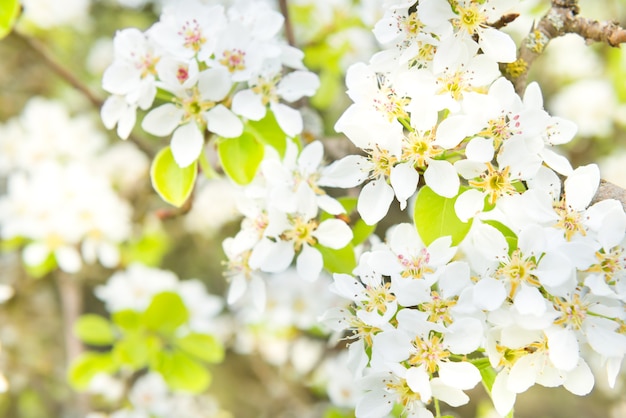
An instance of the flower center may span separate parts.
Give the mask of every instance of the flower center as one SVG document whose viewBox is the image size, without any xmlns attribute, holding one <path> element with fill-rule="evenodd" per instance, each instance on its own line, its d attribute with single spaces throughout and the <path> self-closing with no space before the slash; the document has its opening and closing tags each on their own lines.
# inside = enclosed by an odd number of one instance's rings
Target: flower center
<svg viewBox="0 0 626 418">
<path fill-rule="evenodd" d="M 616 246 L 607 253 L 602 249 L 595 254 L 598 262 L 590 267 L 587 271 L 588 272 L 604 273 L 606 282 L 612 285 L 616 276 L 619 277 L 626 271 L 626 257 L 624 254 L 624 250 L 622 247 Z"/>
<path fill-rule="evenodd" d="M 368 298 L 367 300 L 363 302 L 366 311 L 371 312 L 375 311 L 382 315 L 386 312 L 387 308 L 387 304 L 395 300 L 395 295 L 390 292 L 390 283 L 386 283 L 381 286 L 367 286 L 365 292 Z"/>
<path fill-rule="evenodd" d="M 287 241 L 292 241 L 294 244 L 294 249 L 299 252 L 304 244 L 306 244 L 311 246 L 317 243 L 317 239 L 312 235 L 319 225 L 315 219 L 305 220 L 299 216 L 289 218 L 293 228 L 288 230 L 281 234 L 280 238 Z"/>
<path fill-rule="evenodd" d="M 481 175 L 479 180 L 470 180 L 469 182 L 470 186 L 477 188 L 483 191 L 487 194 L 489 203 L 494 205 L 498 198 L 505 195 L 514 194 L 516 191 L 511 182 L 509 172 L 511 167 L 507 166 L 502 170 L 497 170 L 489 163 L 487 163 L 487 172 L 482 174 Z"/>
<path fill-rule="evenodd" d="M 203 44 L 207 41 L 203 34 L 199 24 L 194 18 L 192 21 L 188 21 L 183 24 L 181 31 L 178 32 L 179 35 L 183 37 L 183 43 L 184 47 L 192 50 L 197 53 L 199 52 Z"/>
<path fill-rule="evenodd" d="M 423 248 L 418 256 L 414 257 L 406 257 L 402 254 L 398 254 L 397 257 L 399 261 L 404 268 L 404 270 L 401 274 L 402 278 L 422 279 L 425 274 L 434 273 L 433 269 L 427 265 L 430 259 L 430 255 L 425 247 Z"/>
<path fill-rule="evenodd" d="M 416 167 L 424 169 L 428 165 L 428 160 L 436 157 L 442 154 L 444 150 L 437 146 L 433 145 L 435 138 L 435 132 L 433 129 L 422 134 L 413 130 L 404 138 L 402 152 L 402 161 L 413 161 Z"/>
<path fill-rule="evenodd" d="M 374 108 L 378 111 L 387 115 L 388 122 L 398 119 L 408 119 L 409 116 L 405 108 L 410 102 L 410 98 L 406 97 L 399 97 L 393 88 L 388 86 L 381 86 L 378 94 L 374 101 Z"/>
<path fill-rule="evenodd" d="M 448 300 L 440 297 L 440 296 L 437 292 L 433 291 L 431 295 L 431 302 L 422 303 L 417 307 L 420 311 L 429 313 L 428 322 L 441 323 L 446 326 L 448 326 L 454 322 L 449 309 L 456 305 L 457 301 L 455 300 Z"/>
<path fill-rule="evenodd" d="M 367 158 L 371 162 L 373 166 L 372 171 L 370 178 L 374 179 L 380 176 L 390 176 L 391 169 L 398 160 L 396 157 L 390 154 L 389 150 L 385 149 L 381 149 L 378 145 L 374 148 L 365 150 L 369 154 Z"/>
<path fill-rule="evenodd" d="M 254 93 L 261 96 L 263 105 L 267 105 L 270 103 L 274 103 L 278 102 L 277 84 L 280 79 L 280 74 L 270 79 L 266 79 L 262 77 L 258 77 L 256 81 L 250 83 L 251 89 Z"/>
<path fill-rule="evenodd" d="M 410 357 L 408 361 L 410 365 L 424 365 L 427 371 L 432 375 L 438 370 L 438 362 L 447 358 L 450 356 L 450 352 L 443 347 L 441 337 L 438 335 L 433 333 L 428 339 L 423 339 L 419 337 L 415 338 L 412 343 L 414 347 L 415 351 Z"/>
<path fill-rule="evenodd" d="M 526 283 L 536 287 L 541 287 L 541 283 L 539 281 L 532 273 L 536 268 L 536 263 L 530 258 L 524 258 L 520 249 L 516 249 L 513 253 L 510 259 L 506 262 L 501 263 L 499 268 L 495 271 L 495 276 L 507 281 L 511 284 L 511 288 L 509 294 L 510 299 L 515 295 L 518 288 L 521 283 Z"/>
<path fill-rule="evenodd" d="M 553 303 L 555 309 L 561 313 L 558 319 L 554 321 L 555 324 L 570 327 L 576 330 L 580 329 L 587 315 L 587 311 L 590 305 L 583 303 L 578 294 L 574 294 L 571 300 L 566 300 L 561 298 L 555 297 Z"/>
<path fill-rule="evenodd" d="M 557 228 L 564 230 L 566 240 L 571 241 L 574 236 L 579 232 L 582 236 L 586 236 L 586 229 L 582 222 L 582 214 L 576 211 L 566 204 L 565 197 L 558 202 L 554 204 L 554 210 L 560 218 L 554 226 Z"/>
<path fill-rule="evenodd" d="M 246 53 L 244 51 L 237 49 L 227 50 L 223 52 L 223 58 L 219 62 L 226 67 L 232 74 L 236 71 L 241 71 L 246 68 L 245 61 L 245 57 Z"/>
<path fill-rule="evenodd" d="M 475 34 L 478 28 L 482 25 L 486 23 L 487 18 L 479 9 L 479 4 L 472 3 L 467 7 L 462 7 L 458 6 L 457 10 L 459 17 L 453 21 L 453 25 L 460 29 L 464 30 L 470 35 Z"/>
</svg>

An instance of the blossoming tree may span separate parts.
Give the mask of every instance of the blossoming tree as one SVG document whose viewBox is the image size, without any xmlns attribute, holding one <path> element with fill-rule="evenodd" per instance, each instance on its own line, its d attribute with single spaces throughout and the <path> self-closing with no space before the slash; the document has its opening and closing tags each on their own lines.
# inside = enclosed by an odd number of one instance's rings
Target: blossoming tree
<svg viewBox="0 0 626 418">
<path fill-rule="evenodd" d="M 124 140 L 110 147 L 90 120 L 70 117 L 62 104 L 33 98 L 20 117 L 8 121 L 0 133 L 0 172 L 7 180 L 6 193 L 0 199 L 0 228 L 5 247 L 20 254 L 30 276 L 56 276 L 67 327 L 74 327 L 64 340 L 72 362 L 67 377 L 75 390 L 111 398 L 104 413 L 88 398 L 76 398 L 76 410 L 91 417 L 228 416 L 218 405 L 201 403 L 213 376 L 211 364 L 225 362 L 225 352 L 258 353 L 269 364 L 291 363 L 298 377 L 306 376 L 311 389 L 331 400 L 321 412 L 309 405 L 311 417 L 443 417 L 443 402 L 454 409 L 470 402 L 469 391 L 482 382 L 498 416 L 512 416 L 517 396 L 535 385 L 561 387 L 580 397 L 589 394 L 599 378 L 609 388 L 618 386 L 626 345 L 626 201 L 623 190 L 602 180 L 597 164 L 574 165 L 561 149 L 577 135 L 577 122 L 547 112 L 539 82 L 528 82 L 529 71 L 551 41 L 569 33 L 616 48 L 626 40 L 626 31 L 617 24 L 582 18 L 576 0 L 553 0 L 521 41 L 515 41 L 509 28 L 530 12 L 521 0 L 432 0 L 348 2 L 347 17 L 325 4 L 244 0 L 229 2 L 187 0 L 163 2 L 145 31 L 135 27 L 119 28 L 112 39 L 113 51 L 101 77 L 104 101 L 49 53 L 35 33 L 55 24 L 37 16 L 38 3 L 7 1 L 0 14 L 2 34 L 19 37 L 99 109 L 102 123 Z M 180 281 L 175 273 L 160 267 L 168 239 L 161 225 L 184 217 L 190 229 L 218 222 L 218 208 L 239 212 L 236 231 L 222 241 L 225 304 L 198 280 Z M 345 30 L 371 29 L 378 47 L 364 46 L 365 55 L 347 62 L 353 39 L 331 40 L 330 33 L 308 34 L 303 22 L 330 7 L 330 22 Z M 99 262 L 102 279 L 92 286 L 104 309 L 84 311 L 76 303 L 89 268 Z M 158 210 L 140 203 L 143 167 L 148 168 L 150 185 L 162 201 Z M 340 93 L 344 69 L 348 103 L 336 113 L 326 113 Z M 324 125 L 343 135 L 340 140 L 325 139 Z"/>
</svg>

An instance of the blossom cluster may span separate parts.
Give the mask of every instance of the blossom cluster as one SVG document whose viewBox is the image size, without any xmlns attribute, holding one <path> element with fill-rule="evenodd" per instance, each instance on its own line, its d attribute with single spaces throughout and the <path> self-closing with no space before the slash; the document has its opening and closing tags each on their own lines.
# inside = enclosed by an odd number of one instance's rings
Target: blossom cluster
<svg viewBox="0 0 626 418">
<path fill-rule="evenodd" d="M 65 272 L 77 272 L 84 262 L 91 263 L 98 261 L 106 267 L 116 267 L 120 259 L 118 245 L 128 239 L 131 233 L 131 206 L 120 194 L 117 188 L 123 181 L 126 188 L 147 171 L 147 160 L 130 144 L 108 148 L 103 134 L 97 130 L 91 118 L 87 115 L 71 117 L 63 104 L 34 97 L 27 104 L 21 116 L 10 120 L 0 128 L 0 175 L 7 179 L 7 194 L 0 198 L 0 223 L 1 239 L 25 244 L 23 256 L 26 266 L 39 267 L 51 259 Z M 123 177 L 111 170 L 110 159 L 131 161 L 138 170 L 129 172 Z"/>
<path fill-rule="evenodd" d="M 363 151 L 365 155 L 351 155 L 333 164 L 347 187 L 365 183 L 356 206 L 365 223 L 373 224 L 385 217 L 395 197 L 404 210 L 419 188 L 413 225 L 405 223 L 390 228 L 385 242 L 362 254 L 353 274 L 335 274 L 331 290 L 352 302 L 349 308 L 331 309 L 324 315 L 324 322 L 339 332 L 348 332 L 351 369 L 362 392 L 356 408 L 357 417 L 385 417 L 399 403 L 407 416 L 433 417 L 428 405 L 441 400 L 454 407 L 470 400 L 464 392 L 483 380 L 488 384 L 497 411 L 504 416 L 512 409 L 517 395 L 535 384 L 552 387 L 563 386 L 573 394 L 587 395 L 595 381 L 588 363 L 601 364 L 612 387 L 626 351 L 625 315 L 626 287 L 626 216 L 620 202 L 611 199 L 591 204 L 601 178 L 595 164 L 573 169 L 568 160 L 554 151 L 553 146 L 569 142 L 577 132 L 575 123 L 546 113 L 538 84 L 532 82 L 520 98 L 510 81 L 502 77 L 498 66 L 516 61 L 516 47 L 511 37 L 490 25 L 514 9 L 517 1 L 423 0 L 393 2 L 373 31 L 384 48 L 367 63 L 354 64 L 347 73 L 348 94 L 353 102 L 334 126 Z M 420 217 L 422 205 L 436 201 L 455 206 L 451 216 L 432 213 L 433 219 Z M 442 233 L 435 237 L 423 232 L 439 221 Z M 445 223 L 453 219 L 465 228 L 460 235 Z M 423 190 L 431 190 L 436 197 L 419 200 Z M 495 377 L 485 371 L 493 368 Z"/>
<path fill-rule="evenodd" d="M 279 155 L 266 156 L 254 181 L 243 190 L 243 195 L 238 204 L 239 210 L 245 215 L 238 235 L 224 240 L 223 247 L 228 258 L 226 274 L 230 281 L 228 303 L 235 303 L 248 291 L 254 295 L 252 302 L 258 310 L 264 310 L 266 298 L 265 283 L 261 273 L 280 273 L 286 271 L 295 259 L 297 275 L 308 281 L 316 281 L 324 268 L 323 250 L 340 250 L 349 244 L 353 237 L 352 231 L 346 222 L 338 217 L 322 217 L 323 213 L 330 215 L 343 215 L 346 211 L 340 202 L 326 193 L 321 186 L 338 187 L 342 184 L 342 173 L 338 172 L 333 165 L 323 166 L 323 144 L 318 141 L 312 142 L 300 151 L 294 142 L 288 141 L 286 152 L 282 160 Z"/>
<path fill-rule="evenodd" d="M 285 19 L 265 2 L 242 0 L 227 8 L 221 5 L 208 5 L 195 0 L 164 5 L 159 21 L 145 31 L 132 28 L 119 31 L 114 38 L 115 58 L 103 75 L 103 88 L 112 94 L 106 101 L 101 112 L 105 126 L 110 129 L 117 125 L 117 134 L 124 139 L 128 137 L 136 122 L 137 109 L 150 110 L 140 124 L 146 132 L 158 136 L 171 136 L 171 149 L 176 163 L 181 167 L 187 167 L 199 158 L 203 148 L 207 132 L 222 138 L 235 138 L 242 135 L 247 120 L 258 121 L 271 112 L 284 132 L 292 138 L 302 132 L 303 124 L 301 113 L 282 102 L 292 102 L 313 94 L 319 85 L 318 77 L 304 68 L 301 51 L 284 43 L 278 35 Z M 293 70 L 285 74 L 285 66 Z"/>
</svg>

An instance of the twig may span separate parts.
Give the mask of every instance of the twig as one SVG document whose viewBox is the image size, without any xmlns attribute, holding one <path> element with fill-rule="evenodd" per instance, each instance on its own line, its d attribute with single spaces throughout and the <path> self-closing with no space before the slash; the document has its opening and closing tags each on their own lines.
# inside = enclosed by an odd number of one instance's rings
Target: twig
<svg viewBox="0 0 626 418">
<path fill-rule="evenodd" d="M 285 30 L 285 36 L 290 46 L 295 46 L 295 40 L 294 33 L 289 14 L 288 3 L 287 5 L 287 0 L 279 0 L 279 4 L 280 10 L 285 20 L 284 22 Z"/>
<path fill-rule="evenodd" d="M 519 17 L 519 13 L 511 13 L 509 14 L 503 15 L 499 20 L 489 25 L 490 26 L 496 29 L 500 29 L 506 26 L 514 21 Z"/>
<path fill-rule="evenodd" d="M 603 200 L 612 199 L 618 200 L 622 205 L 626 212 L 626 190 L 620 187 L 605 180 L 601 180 L 598 190 L 591 203 L 592 204 Z"/>
<path fill-rule="evenodd" d="M 83 305 L 83 300 L 82 289 L 78 278 L 67 273 L 60 271 L 56 275 L 63 325 L 63 333 L 66 357 L 66 363 L 68 367 L 72 360 L 76 359 L 84 350 L 82 343 L 74 336 L 73 331 L 74 324 L 82 313 Z M 84 417 L 89 411 L 89 404 L 86 395 L 76 394 L 75 404 L 76 412 Z"/>
<path fill-rule="evenodd" d="M 532 64 L 543 52 L 551 40 L 569 33 L 578 34 L 588 42 L 602 42 L 616 48 L 622 43 L 626 42 L 626 30 L 615 22 L 602 22 L 578 16 L 579 8 L 577 0 L 553 0 L 550 9 L 531 30 L 520 46 L 518 53 L 518 59 L 513 63 L 504 66 L 504 73 L 514 84 L 518 94 L 522 94 L 526 87 L 528 72 Z"/>
<path fill-rule="evenodd" d="M 16 31 L 12 32 L 32 49 L 43 61 L 46 65 L 65 81 L 84 95 L 87 99 L 95 108 L 100 109 L 105 102 L 94 93 L 80 80 L 70 71 L 59 62 L 49 51 L 45 44 L 35 38 L 24 35 Z M 156 154 L 149 146 L 145 145 L 143 141 L 131 133 L 128 139 L 134 143 L 141 151 L 151 158 Z"/>
</svg>

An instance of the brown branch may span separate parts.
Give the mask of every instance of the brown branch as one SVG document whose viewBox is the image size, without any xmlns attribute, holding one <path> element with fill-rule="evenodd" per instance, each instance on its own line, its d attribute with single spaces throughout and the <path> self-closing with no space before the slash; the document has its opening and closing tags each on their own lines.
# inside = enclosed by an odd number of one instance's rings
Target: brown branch
<svg viewBox="0 0 626 418">
<path fill-rule="evenodd" d="M 519 13 L 511 13 L 509 14 L 503 15 L 500 19 L 493 23 L 492 23 L 488 25 L 496 29 L 500 29 L 506 26 L 514 21 L 519 17 Z"/>
<path fill-rule="evenodd" d="M 295 38 L 294 33 L 289 14 L 288 3 L 287 5 L 287 0 L 279 0 L 279 4 L 280 10 L 285 20 L 284 22 L 285 32 L 285 36 L 290 46 L 295 46 Z"/>
<path fill-rule="evenodd" d="M 626 30 L 615 22 L 601 22 L 579 16 L 578 0 L 553 0 L 551 8 L 531 30 L 528 36 L 523 40 L 518 52 L 518 58 L 515 62 L 503 66 L 503 72 L 514 84 L 517 92 L 521 95 L 526 88 L 528 72 L 532 64 L 543 52 L 551 40 L 569 33 L 578 34 L 588 42 L 602 42 L 616 48 L 622 43 L 626 42 Z"/>
<path fill-rule="evenodd" d="M 35 38 L 22 34 L 17 31 L 13 31 L 13 34 L 20 39 L 33 51 L 37 54 L 48 67 L 62 79 L 73 87 L 83 95 L 95 108 L 100 109 L 105 102 L 93 92 L 69 70 L 60 63 L 50 52 L 44 43 Z M 156 153 L 140 139 L 131 133 L 128 138 L 132 142 L 144 153 L 152 159 Z"/>
<path fill-rule="evenodd" d="M 622 203 L 625 212 L 626 210 L 626 190 L 620 187 L 605 180 L 601 180 L 598 190 L 596 194 L 592 200 L 591 204 L 604 200 L 610 199 L 614 199 Z"/>
</svg>

